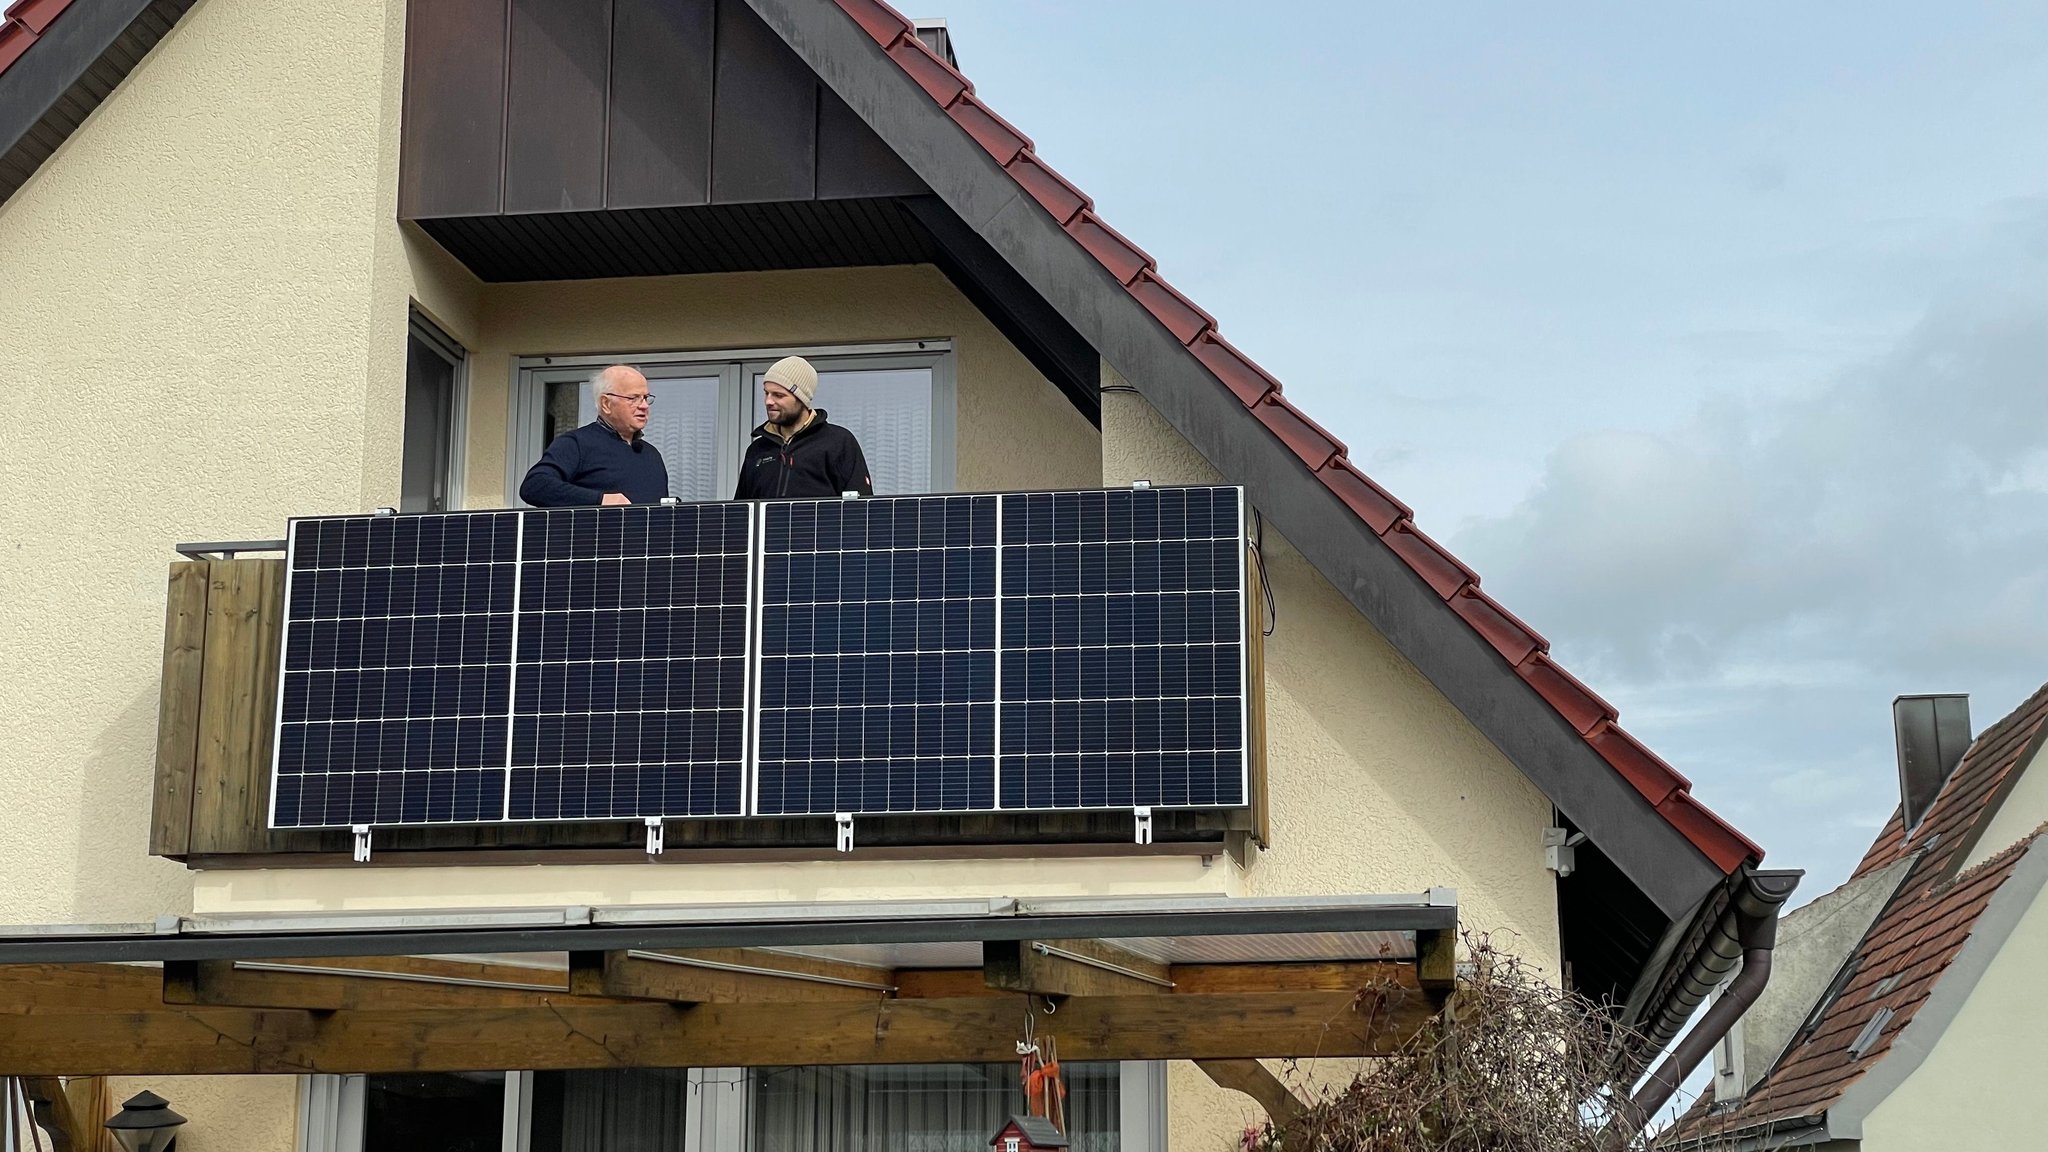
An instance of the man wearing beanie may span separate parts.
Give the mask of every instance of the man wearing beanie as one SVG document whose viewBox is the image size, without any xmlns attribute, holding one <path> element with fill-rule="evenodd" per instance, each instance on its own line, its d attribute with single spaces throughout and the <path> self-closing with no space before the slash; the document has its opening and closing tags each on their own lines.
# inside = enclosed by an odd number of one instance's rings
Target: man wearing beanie
<svg viewBox="0 0 2048 1152">
<path fill-rule="evenodd" d="M 789 356 L 771 365 L 763 376 L 763 395 L 768 418 L 756 431 L 742 461 L 735 499 L 832 498 L 850 491 L 873 496 L 873 486 L 863 452 L 852 432 L 828 422 L 826 410 L 812 407 L 818 383 L 817 370 L 802 357 Z"/>
</svg>

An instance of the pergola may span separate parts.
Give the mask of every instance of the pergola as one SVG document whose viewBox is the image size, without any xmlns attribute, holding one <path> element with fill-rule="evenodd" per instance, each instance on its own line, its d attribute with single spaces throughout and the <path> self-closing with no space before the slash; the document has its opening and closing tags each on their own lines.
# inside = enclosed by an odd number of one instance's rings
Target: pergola
<svg viewBox="0 0 2048 1152">
<path fill-rule="evenodd" d="M 1251 1093 L 1276 1114 L 1291 1111 L 1294 1099 L 1255 1057 L 1365 1057 L 1394 1050 L 1439 1008 L 1455 977 L 1456 895 L 1439 888 L 1422 894 L 1287 898 L 997 899 L 546 908 L 528 910 L 167 917 L 154 924 L 0 928 L 0 1074 L 33 1076 L 383 1072 L 969 1062 L 1013 1060 L 1028 1016 L 1039 1034 L 1054 1034 L 1067 1061 L 1193 1059 L 1221 1084 Z"/>
</svg>

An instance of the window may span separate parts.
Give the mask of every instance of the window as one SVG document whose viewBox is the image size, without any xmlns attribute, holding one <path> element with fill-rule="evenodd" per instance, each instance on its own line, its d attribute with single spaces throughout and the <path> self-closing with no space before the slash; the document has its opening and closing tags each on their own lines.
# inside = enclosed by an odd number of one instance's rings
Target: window
<svg viewBox="0 0 2048 1152">
<path fill-rule="evenodd" d="M 951 491 L 955 473 L 953 358 L 948 340 L 926 340 L 898 344 L 783 350 L 526 358 L 519 362 L 506 490 L 515 496 L 524 474 L 552 438 L 596 418 L 596 402 L 586 381 L 595 370 L 612 363 L 631 363 L 646 375 L 655 398 L 645 436 L 660 450 L 669 473 L 671 494 L 686 500 L 730 499 L 736 485 L 740 460 L 755 428 L 765 420 L 759 384 L 768 366 L 787 353 L 806 356 L 820 372 L 817 406 L 859 438 L 879 494 Z"/>
<path fill-rule="evenodd" d="M 755 1070 L 752 1079 L 752 1136 L 749 1152 L 896 1152 L 900 1149 L 928 1149 L 934 1152 L 980 1152 L 1011 1115 L 1023 1110 L 1016 1063 L 920 1065 L 814 1066 Z M 1112 1063 L 1065 1064 L 1067 1132 L 1073 1152 L 1119 1152 L 1123 1147 L 1120 1119 L 1119 1065 Z"/>
<path fill-rule="evenodd" d="M 416 313 L 409 324 L 399 510 L 407 513 L 440 512 L 460 507 L 461 440 L 458 432 L 465 422 L 464 394 L 466 354 L 463 349 Z"/>
<path fill-rule="evenodd" d="M 365 1085 L 361 1152 L 502 1152 L 507 1074 L 500 1072 L 472 1073 L 369 1076 Z"/>
</svg>

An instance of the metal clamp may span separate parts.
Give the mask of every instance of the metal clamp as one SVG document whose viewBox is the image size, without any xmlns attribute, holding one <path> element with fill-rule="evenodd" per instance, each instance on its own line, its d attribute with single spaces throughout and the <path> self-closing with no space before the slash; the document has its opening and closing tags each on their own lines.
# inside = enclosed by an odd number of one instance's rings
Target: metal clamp
<svg viewBox="0 0 2048 1152">
<path fill-rule="evenodd" d="M 1131 488 L 1134 490 L 1148 490 L 1152 488 L 1152 482 L 1148 479 L 1138 479 L 1131 482 Z"/>
<path fill-rule="evenodd" d="M 843 491 L 840 495 L 842 500 L 848 501 L 852 501 L 860 499 L 860 493 L 857 490 L 853 491 Z"/>
<path fill-rule="evenodd" d="M 664 829 L 662 817 L 646 817 L 644 821 L 646 830 L 646 855 L 655 856 L 662 854 L 664 846 Z"/>
<path fill-rule="evenodd" d="M 1150 845 L 1153 841 L 1153 821 L 1151 807 L 1140 806 L 1133 809 L 1135 821 L 1135 843 L 1139 845 Z"/>
<path fill-rule="evenodd" d="M 657 502 L 662 506 L 680 506 L 683 502 L 680 497 L 672 496 L 664 496 Z"/>
<path fill-rule="evenodd" d="M 358 862 L 369 862 L 372 854 L 372 830 L 370 824 L 351 825 L 354 840 L 353 847 L 353 861 Z"/>
<path fill-rule="evenodd" d="M 394 517 L 399 514 L 397 508 L 386 506 L 379 506 L 373 510 L 372 515 L 375 517 Z"/>
<path fill-rule="evenodd" d="M 841 852 L 851 852 L 854 846 L 853 831 L 853 815 L 849 813 L 835 813 L 836 835 L 836 849 Z"/>
</svg>

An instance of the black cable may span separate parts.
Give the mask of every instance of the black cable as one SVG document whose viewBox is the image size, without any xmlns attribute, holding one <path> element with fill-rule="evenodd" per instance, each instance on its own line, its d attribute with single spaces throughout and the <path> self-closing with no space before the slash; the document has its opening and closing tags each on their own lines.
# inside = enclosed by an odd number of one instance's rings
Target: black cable
<svg viewBox="0 0 2048 1152">
<path fill-rule="evenodd" d="M 1265 605 L 1265 622 L 1261 636 L 1271 637 L 1277 625 L 1277 602 L 1268 576 L 1263 554 L 1263 516 L 1257 509 L 1253 509 L 1253 523 L 1254 527 L 1253 548 L 1254 563 L 1258 572 Z"/>
</svg>

